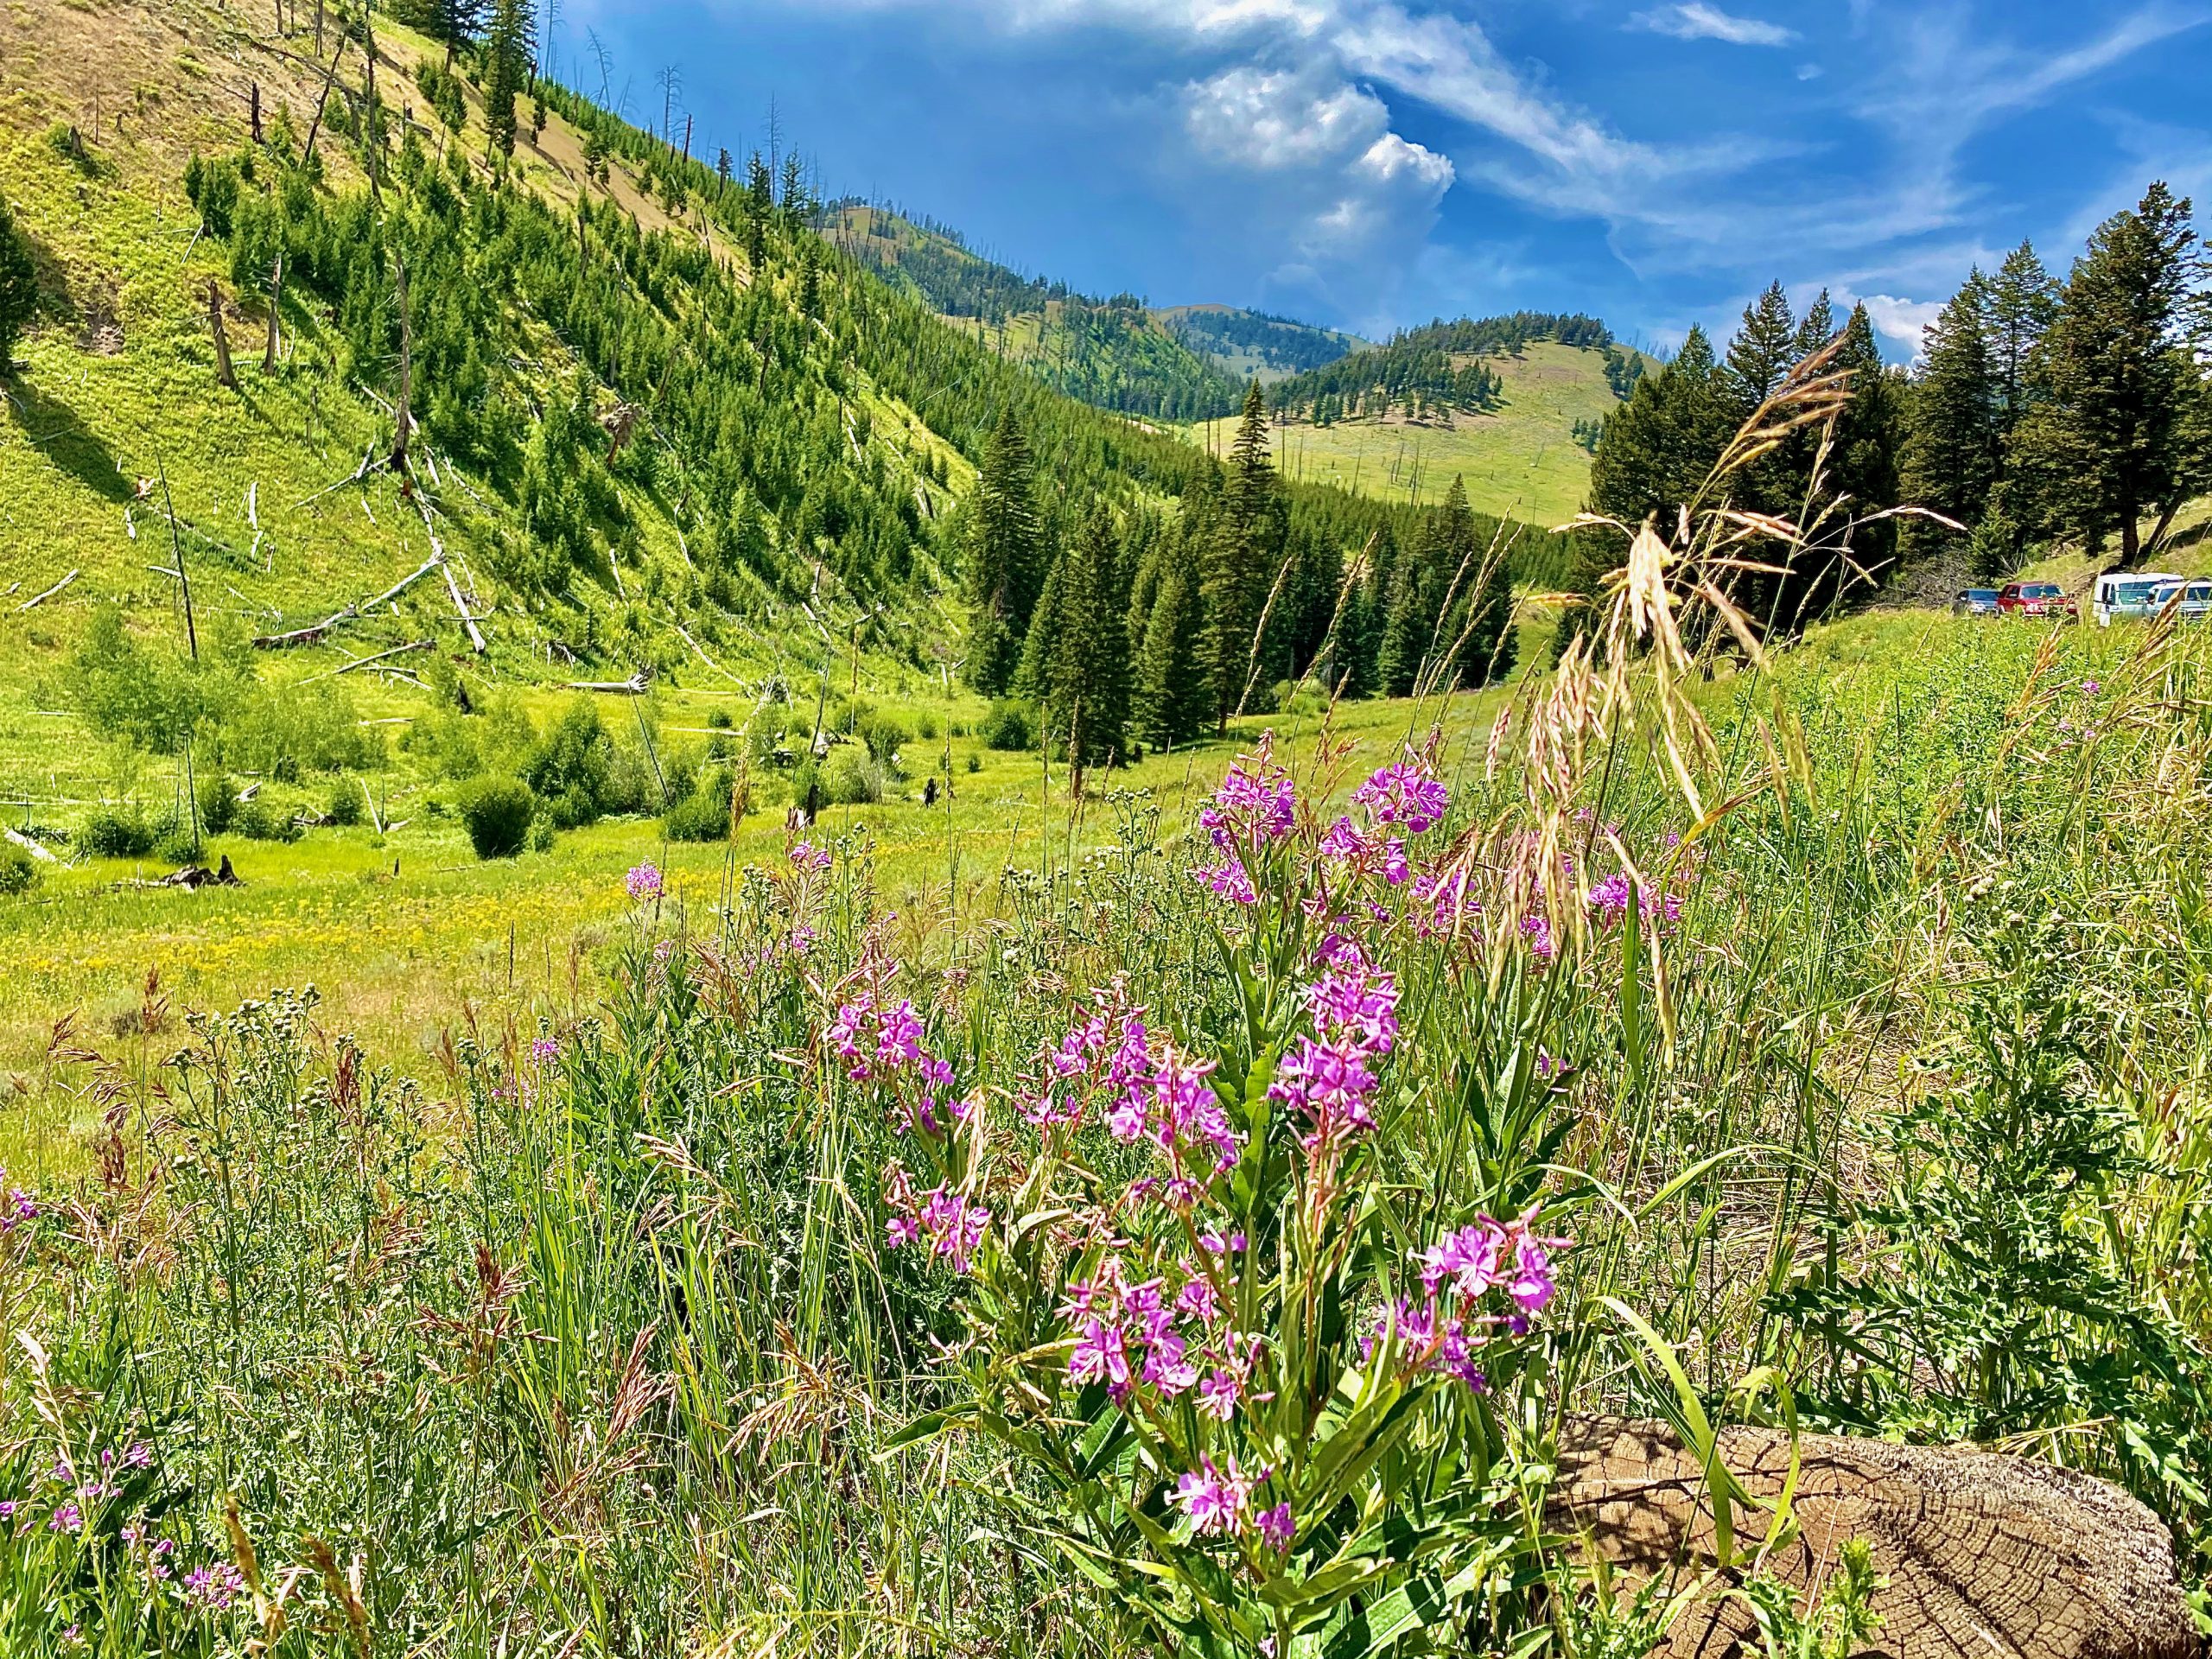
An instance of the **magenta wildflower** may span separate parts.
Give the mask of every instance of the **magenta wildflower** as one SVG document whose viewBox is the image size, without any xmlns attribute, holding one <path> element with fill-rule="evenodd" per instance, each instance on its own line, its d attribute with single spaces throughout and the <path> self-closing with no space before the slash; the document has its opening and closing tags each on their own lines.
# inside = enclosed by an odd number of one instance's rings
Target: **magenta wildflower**
<svg viewBox="0 0 2212 1659">
<path fill-rule="evenodd" d="M 808 842 L 801 841 L 792 845 L 788 854 L 790 863 L 801 871 L 817 873 L 829 869 L 833 856 L 827 847 L 818 848 Z"/>
<path fill-rule="evenodd" d="M 49 1530 L 74 1534 L 83 1530 L 83 1516 L 79 1506 L 74 1503 L 65 1503 L 57 1506 L 50 1516 L 48 1524 Z"/>
<path fill-rule="evenodd" d="M 654 863 L 647 861 L 630 870 L 626 876 L 626 887 L 629 898 L 634 902 L 645 903 L 658 899 L 664 893 L 663 874 Z"/>
<path fill-rule="evenodd" d="M 1230 856 L 1216 866 L 1201 867 L 1194 872 L 1199 880 L 1218 897 L 1233 903 L 1246 906 L 1257 905 L 1257 893 L 1249 873 L 1238 859 Z"/>
<path fill-rule="evenodd" d="M 1238 1472 L 1232 1459 L 1225 1473 L 1209 1458 L 1202 1459 L 1202 1471 L 1186 1472 L 1179 1478 L 1174 1500 L 1192 1516 L 1194 1535 L 1230 1535 L 1243 1529 L 1249 1505 L 1249 1482 Z"/>
<path fill-rule="evenodd" d="M 1356 791 L 1352 798 L 1354 804 L 1370 808 L 1376 823 L 1399 824 L 1410 835 L 1420 835 L 1443 819 L 1449 807 L 1449 791 L 1417 757 L 1382 768 Z"/>
<path fill-rule="evenodd" d="M 1262 1541 L 1269 1548 L 1280 1553 L 1287 1551 L 1294 1538 L 1295 1524 L 1291 1504 L 1287 1500 L 1260 1512 L 1256 1519 L 1256 1528 Z"/>
<path fill-rule="evenodd" d="M 532 1061 L 542 1066 L 551 1065 L 558 1061 L 561 1051 L 558 1039 L 548 1037 L 542 1037 L 533 1040 L 531 1052 Z"/>
<path fill-rule="evenodd" d="M 184 1586 L 188 1605 L 213 1613 L 228 1611 L 245 1588 L 243 1574 L 236 1566 L 227 1562 L 217 1562 L 195 1569 L 186 1576 Z"/>
<path fill-rule="evenodd" d="M 1332 1146 L 1374 1128 L 1376 1122 L 1370 1100 L 1376 1081 L 1366 1067 L 1366 1050 L 1353 1041 L 1305 1036 L 1282 1058 L 1268 1096 L 1301 1109 L 1314 1121 L 1308 1147 Z"/>
<path fill-rule="evenodd" d="M 1242 1384 L 1237 1376 L 1225 1370 L 1217 1369 L 1210 1372 L 1198 1387 L 1198 1408 L 1202 1414 L 1225 1423 L 1232 1417 L 1242 1396 Z"/>
<path fill-rule="evenodd" d="M 1085 1322 L 1069 1359 L 1070 1380 L 1083 1384 L 1103 1382 L 1117 1402 L 1126 1399 L 1131 1385 L 1131 1374 L 1122 1334 L 1119 1327 L 1094 1319 Z"/>
</svg>

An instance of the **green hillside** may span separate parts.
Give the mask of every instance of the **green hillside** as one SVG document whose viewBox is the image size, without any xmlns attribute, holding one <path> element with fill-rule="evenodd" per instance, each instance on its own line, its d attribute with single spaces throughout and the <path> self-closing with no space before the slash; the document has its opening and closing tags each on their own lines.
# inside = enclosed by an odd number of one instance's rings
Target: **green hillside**
<svg viewBox="0 0 2212 1659">
<path fill-rule="evenodd" d="M 1200 304 L 1162 308 L 1153 313 L 1189 344 L 1243 384 L 1256 379 L 1266 386 L 1323 366 L 1370 346 L 1359 337 L 1273 315 L 1225 306 Z"/>
<path fill-rule="evenodd" d="M 1562 524 L 1581 506 L 1588 485 L 1591 455 L 1577 429 L 1588 435 L 1618 404 L 1605 351 L 1538 340 L 1510 355 L 1483 360 L 1497 387 L 1484 408 L 1423 406 L 1410 413 L 1400 404 L 1383 412 L 1325 418 L 1278 413 L 1274 450 L 1287 477 L 1342 487 L 1393 502 L 1433 505 L 1456 476 L 1464 477 L 1469 501 L 1478 511 L 1544 525 Z M 1193 442 L 1217 453 L 1228 442 L 1234 423 L 1217 421 L 1186 429 Z"/>
</svg>

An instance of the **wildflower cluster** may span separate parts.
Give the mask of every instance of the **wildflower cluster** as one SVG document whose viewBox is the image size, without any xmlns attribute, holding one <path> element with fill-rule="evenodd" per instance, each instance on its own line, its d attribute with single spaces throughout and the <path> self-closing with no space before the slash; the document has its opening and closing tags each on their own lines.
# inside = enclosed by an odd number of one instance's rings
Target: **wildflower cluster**
<svg viewBox="0 0 2212 1659">
<path fill-rule="evenodd" d="M 20 1185 L 10 1183 L 7 1168 L 0 1165 L 0 1236 L 4 1236 L 35 1220 L 41 1212 L 35 1198 Z"/>
<path fill-rule="evenodd" d="M 651 903 L 661 898 L 664 889 L 663 874 L 658 867 L 649 861 L 632 868 L 626 876 L 625 884 L 628 897 L 635 903 Z"/>
<path fill-rule="evenodd" d="M 1486 1216 L 1440 1240 L 1417 1257 L 1423 1296 L 1399 1298 L 1376 1321 L 1362 1350 L 1370 1357 L 1378 1344 L 1395 1337 L 1401 1365 L 1447 1375 L 1479 1391 L 1488 1385 L 1479 1363 L 1479 1352 L 1498 1328 L 1515 1337 L 1526 1334 L 1531 1319 L 1548 1306 L 1555 1294 L 1551 1255 L 1572 1241 L 1537 1232 L 1538 1211 L 1534 1208 L 1510 1223 L 1501 1224 Z"/>
</svg>

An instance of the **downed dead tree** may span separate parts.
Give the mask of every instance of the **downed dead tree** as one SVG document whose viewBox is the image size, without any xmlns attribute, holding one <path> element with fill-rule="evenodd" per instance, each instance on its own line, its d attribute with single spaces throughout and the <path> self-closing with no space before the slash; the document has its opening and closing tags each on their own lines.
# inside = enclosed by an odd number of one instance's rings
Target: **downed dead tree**
<svg viewBox="0 0 2212 1659">
<path fill-rule="evenodd" d="M 394 600 L 420 581 L 442 568 L 445 562 L 442 554 L 435 554 L 423 565 L 379 595 L 348 605 L 311 626 L 281 633 L 256 637 L 251 643 L 257 649 L 282 649 L 319 643 L 332 631 Z"/>
<path fill-rule="evenodd" d="M 563 689 L 569 690 L 614 695 L 640 696 L 650 690 L 651 677 L 648 671 L 640 669 L 628 680 L 619 682 L 568 682 Z"/>
<path fill-rule="evenodd" d="M 2177 1580 L 2171 1539 L 2155 1515 L 2133 1497 L 2086 1474 L 1970 1448 L 1907 1446 L 1867 1440 L 1805 1434 L 1796 1442 L 1801 1465 L 1792 1505 L 1800 1534 L 1766 1559 L 1767 1570 L 1801 1589 L 1826 1579 L 1846 1541 L 1865 1540 L 1884 1583 L 1872 1605 L 1884 1621 L 1878 1651 L 1904 1659 L 2193 1659 L 2203 1652 Z M 1548 1500 L 1546 1522 L 1561 1532 L 1588 1534 L 1599 1554 L 1638 1577 L 1708 1571 L 1716 1559 L 1713 1511 L 1700 1460 L 1663 1423 L 1607 1417 L 1575 1417 L 1561 1436 L 1559 1475 Z M 1741 1598 L 1709 1598 L 1683 1614 L 1657 1651 L 1677 1659 L 1754 1659 L 1765 1651 Z M 1789 1474 L 1791 1440 L 1779 1431 L 1737 1427 L 1719 1432 L 1720 1459 L 1751 1497 L 1773 1503 Z M 1771 1511 L 1733 1506 L 1738 1554 L 1755 1554 Z"/>
</svg>

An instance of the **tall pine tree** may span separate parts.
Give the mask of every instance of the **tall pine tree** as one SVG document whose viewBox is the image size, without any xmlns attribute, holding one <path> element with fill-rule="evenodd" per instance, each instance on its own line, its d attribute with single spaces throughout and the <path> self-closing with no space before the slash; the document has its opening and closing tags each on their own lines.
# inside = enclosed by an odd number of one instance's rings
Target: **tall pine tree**
<svg viewBox="0 0 2212 1659">
<path fill-rule="evenodd" d="M 1211 541 L 1211 524 L 1186 501 L 1184 518 L 1164 538 L 1156 569 L 1156 585 L 1145 616 L 1144 632 L 1137 651 L 1134 712 L 1138 732 L 1148 743 L 1163 747 L 1198 736 L 1212 723 L 1216 711 L 1213 685 L 1203 658 L 1205 638 L 1200 550 Z"/>
<path fill-rule="evenodd" d="M 1041 590 L 1045 550 L 1033 486 L 1031 451 L 1010 405 L 1004 407 L 987 446 L 974 499 L 973 533 L 969 542 L 967 581 L 971 621 L 967 675 L 978 690 L 991 696 L 1003 694 L 1014 682 Z"/>
<path fill-rule="evenodd" d="M 1283 517 L 1280 483 L 1269 454 L 1268 419 L 1264 397 L 1255 379 L 1249 388 L 1236 437 L 1233 442 L 1204 587 L 1205 658 L 1214 685 L 1217 730 L 1245 702 L 1249 688 L 1263 676 L 1265 665 L 1260 660 L 1258 629 L 1281 548 Z"/>
<path fill-rule="evenodd" d="M 1977 269 L 1924 332 L 1921 363 L 1910 397 L 1909 429 L 1902 456 L 1905 501 L 1956 521 L 1969 536 L 1984 518 L 1999 475 L 2003 454 L 1999 382 L 1992 354 L 1990 284 Z M 1926 556 L 1950 544 L 1958 536 L 1928 519 L 1908 520 L 1905 531 L 1906 550 L 1915 556 Z"/>
<path fill-rule="evenodd" d="M 2198 404 L 2205 394 L 2195 349 L 2200 336 L 2190 205 L 2160 182 L 2152 184 L 2137 207 L 2114 215 L 2100 226 L 2067 283 L 2058 312 L 2035 356 L 2033 378 L 2047 399 L 2031 407 L 2014 435 L 2013 453 L 2031 479 L 2046 523 L 2096 550 L 2117 534 L 2121 569 L 2139 568 L 2146 548 L 2158 546 L 2180 504 L 2200 481 L 2191 440 Z M 2155 522 L 2147 542 L 2140 531 L 2145 517 Z"/>
<path fill-rule="evenodd" d="M 512 156 L 517 136 L 516 99 L 528 79 L 531 50 L 531 13 L 524 0 L 495 0 L 486 49 L 488 61 L 485 90 L 486 116 L 491 148 L 502 157 Z"/>
<path fill-rule="evenodd" d="M 1126 761 L 1132 686 L 1126 628 L 1129 590 L 1113 520 L 1103 503 L 1094 503 L 1055 573 L 1057 628 L 1041 689 L 1047 731 L 1066 743 L 1068 760 L 1076 771 L 1077 791 L 1084 768 Z"/>
</svg>

